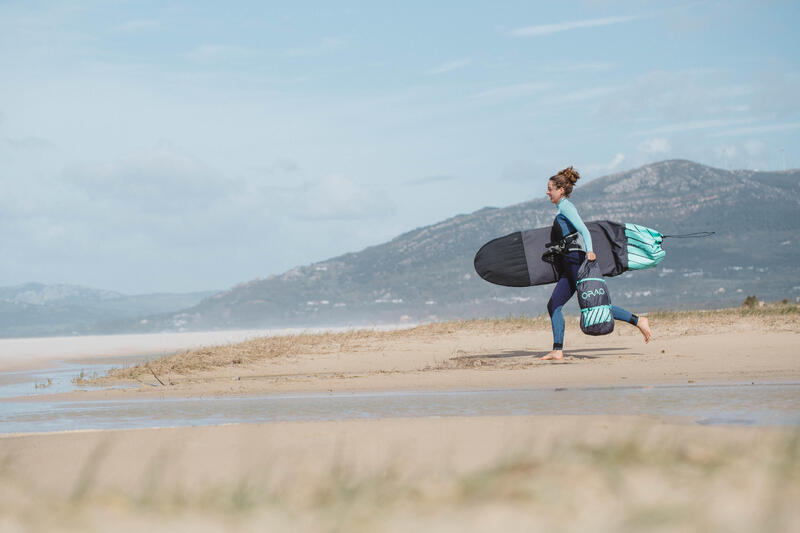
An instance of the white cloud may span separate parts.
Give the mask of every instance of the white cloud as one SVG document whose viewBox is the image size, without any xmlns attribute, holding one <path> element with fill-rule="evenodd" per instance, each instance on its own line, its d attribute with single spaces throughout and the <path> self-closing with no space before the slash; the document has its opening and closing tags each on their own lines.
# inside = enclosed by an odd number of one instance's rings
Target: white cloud
<svg viewBox="0 0 800 533">
<path fill-rule="evenodd" d="M 671 150 L 671 146 L 669 141 L 665 138 L 652 138 L 641 142 L 638 147 L 639 150 L 648 154 L 668 154 Z"/>
<path fill-rule="evenodd" d="M 558 95 L 550 99 L 549 102 L 553 104 L 567 103 L 584 102 L 595 100 L 621 91 L 624 87 L 614 86 L 607 86 L 605 87 L 596 87 L 566 92 Z"/>
<path fill-rule="evenodd" d="M 25 138 L 7 138 L 6 142 L 8 146 L 15 150 L 40 151 L 56 149 L 55 143 L 47 139 L 36 137 L 27 137 Z"/>
<path fill-rule="evenodd" d="M 243 178 L 227 176 L 193 154 L 166 141 L 150 149 L 101 162 L 72 164 L 63 172 L 18 181 L 0 172 L 0 225 L 7 230 L 7 244 L 14 252 L 2 273 L 9 279 L 62 279 L 118 288 L 134 286 L 156 287 L 160 290 L 186 290 L 199 287 L 219 286 L 350 251 L 388 238 L 383 223 L 361 223 L 361 219 L 375 219 L 393 214 L 395 204 L 381 191 L 338 176 L 329 176 L 311 185 L 300 187 L 293 185 L 307 171 L 294 159 L 277 158 Z M 265 244 L 286 249 L 275 259 L 263 251 Z M 0 140 L 0 148 L 7 150 L 7 145 Z M 269 185 L 280 181 L 282 188 Z"/>
<path fill-rule="evenodd" d="M 554 24 L 539 25 L 523 27 L 512 30 L 510 34 L 516 37 L 529 37 L 547 35 L 559 32 L 578 29 L 604 26 L 628 22 L 642 18 L 641 16 L 620 16 L 576 21 Z"/>
<path fill-rule="evenodd" d="M 760 140 L 752 139 L 744 142 L 744 149 L 747 154 L 752 157 L 756 157 L 762 155 L 766 152 L 766 144 Z"/>
<path fill-rule="evenodd" d="M 125 23 L 118 25 L 115 29 L 121 32 L 128 33 L 134 33 L 153 30 L 157 29 L 161 27 L 160 21 L 153 19 L 137 19 L 126 21 Z"/>
<path fill-rule="evenodd" d="M 298 162 L 291 158 L 286 157 L 282 157 L 277 159 L 273 167 L 278 171 L 290 173 L 296 172 L 300 170 L 300 166 Z"/>
<path fill-rule="evenodd" d="M 329 37 L 323 39 L 320 43 L 304 47 L 293 48 L 286 51 L 286 55 L 293 57 L 314 56 L 318 56 L 333 52 L 343 48 L 347 42 L 343 39 L 338 37 Z"/>
<path fill-rule="evenodd" d="M 506 181 L 528 182 L 532 179 L 539 178 L 546 174 L 548 176 L 553 174 L 552 169 L 545 170 L 540 163 L 534 163 L 530 161 L 517 160 L 512 162 L 504 167 L 500 174 L 500 179 Z"/>
<path fill-rule="evenodd" d="M 721 128 L 733 125 L 749 123 L 752 122 L 752 119 L 711 119 L 707 120 L 695 120 L 672 124 L 651 129 L 634 132 L 634 135 L 653 135 L 674 133 L 715 128 Z"/>
<path fill-rule="evenodd" d="M 189 283 L 200 272 L 213 277 L 214 268 L 218 269 L 227 253 L 238 253 L 262 239 L 280 239 L 281 228 L 290 221 L 291 207 L 282 197 L 272 198 L 260 182 L 229 178 L 200 159 L 163 141 L 151 149 L 104 162 L 93 162 L 70 166 L 59 174 L 30 180 L 23 183 L 0 180 L 0 218 L 4 218 L 2 225 L 13 230 L 14 246 L 51 277 L 56 270 L 53 266 L 68 261 L 73 274 L 115 278 L 115 283 L 154 283 Z M 258 261 L 254 254 L 242 254 L 241 261 Z M 234 271 L 245 266 L 237 265 L 229 268 Z"/>
<path fill-rule="evenodd" d="M 625 155 L 621 153 L 617 153 L 610 162 L 584 165 L 578 169 L 582 174 L 593 175 L 601 174 L 612 171 L 621 165 L 626 159 Z"/>
<path fill-rule="evenodd" d="M 236 184 L 215 171 L 197 158 L 185 152 L 168 142 L 162 141 L 152 149 L 105 163 L 72 165 L 65 172 L 65 181 L 92 198 L 112 208 L 131 213 L 164 214 L 199 211 L 227 197 L 234 191 Z"/>
<path fill-rule="evenodd" d="M 755 103 L 760 101 L 765 89 L 760 85 L 732 83 L 732 73 L 722 69 L 688 69 L 679 71 L 654 70 L 638 76 L 620 88 L 619 92 L 613 94 L 597 107 L 598 114 L 617 121 L 628 120 L 641 125 L 635 135 L 652 136 L 663 136 L 671 133 L 715 128 L 727 129 L 733 126 L 742 126 L 758 120 L 758 115 L 762 116 L 761 120 L 768 120 L 769 112 L 756 110 Z M 771 116 L 782 116 L 774 111 L 777 107 L 773 105 Z M 649 129 L 640 124 L 654 124 Z M 784 112 L 783 116 L 791 116 Z"/>
<path fill-rule="evenodd" d="M 711 137 L 720 137 L 731 136 L 748 135 L 781 131 L 788 131 L 800 129 L 800 122 L 794 122 L 792 123 L 779 124 L 745 127 L 737 128 L 712 134 Z"/>
<path fill-rule="evenodd" d="M 443 63 L 427 71 L 428 75 L 429 74 L 435 75 L 453 71 L 467 66 L 472 62 L 468 57 L 463 59 L 455 60 Z"/>
<path fill-rule="evenodd" d="M 603 62 L 596 62 L 592 63 L 578 63 L 572 64 L 554 65 L 543 67 L 542 70 L 546 72 L 571 72 L 594 71 L 602 71 L 609 70 L 615 67 L 615 63 Z"/>
<path fill-rule="evenodd" d="M 252 55 L 254 52 L 249 49 L 235 45 L 215 44 L 205 44 L 197 47 L 188 54 L 189 59 L 200 62 L 212 62 L 227 61 Z"/>
<path fill-rule="evenodd" d="M 540 92 L 551 88 L 554 84 L 547 82 L 532 82 L 528 83 L 522 83 L 509 85 L 495 88 L 480 92 L 472 95 L 471 98 L 476 99 L 503 99 L 514 98 Z"/>
<path fill-rule="evenodd" d="M 295 205 L 300 205 L 299 215 L 304 218 L 313 219 L 348 220 L 378 218 L 393 214 L 395 207 L 393 202 L 381 191 L 360 185 L 340 175 L 332 174 L 309 186 L 297 192 L 299 198 Z"/>
<path fill-rule="evenodd" d="M 433 175 L 420 178 L 412 179 L 403 182 L 403 185 L 410 186 L 421 186 L 440 183 L 451 182 L 457 179 L 455 176 L 449 175 Z"/>
<path fill-rule="evenodd" d="M 730 144 L 726 144 L 724 145 L 720 145 L 713 148 L 713 152 L 716 157 L 721 160 L 728 162 L 734 158 L 738 157 L 739 153 L 739 149 L 737 146 Z"/>
</svg>

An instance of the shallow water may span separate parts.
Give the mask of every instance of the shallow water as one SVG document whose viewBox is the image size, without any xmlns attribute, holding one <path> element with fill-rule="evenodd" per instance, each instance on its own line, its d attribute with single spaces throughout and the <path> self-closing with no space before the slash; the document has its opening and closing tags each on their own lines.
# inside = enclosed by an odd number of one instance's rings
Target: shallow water
<svg viewBox="0 0 800 533">
<path fill-rule="evenodd" d="M 152 356 L 128 356 L 103 362 L 60 362 L 54 367 L 41 369 L 0 372 L 0 399 L 34 396 L 71 392 L 79 388 L 73 383 L 74 379 L 82 374 L 88 377 L 95 375 L 103 375 L 113 368 L 118 368 L 123 365 L 132 365 L 146 359 L 152 359 Z M 86 390 L 86 385 L 79 387 Z"/>
<path fill-rule="evenodd" d="M 133 400 L 53 402 L 46 401 L 0 402 L 0 433 L 45 432 L 85 429 L 111 429 L 212 425 L 231 423 L 250 423 L 371 418 L 528 415 L 646 415 L 662 417 L 688 417 L 701 424 L 784 425 L 800 426 L 800 383 L 700 385 L 606 388 L 458 391 L 400 391 L 396 392 L 276 395 L 240 398 L 232 397 L 188 399 L 139 399 Z"/>
</svg>

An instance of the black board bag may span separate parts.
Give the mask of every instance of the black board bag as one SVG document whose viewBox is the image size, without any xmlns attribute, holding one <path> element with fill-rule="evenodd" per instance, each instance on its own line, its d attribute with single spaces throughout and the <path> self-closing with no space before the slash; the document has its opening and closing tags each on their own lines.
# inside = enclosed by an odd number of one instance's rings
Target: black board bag
<svg viewBox="0 0 800 533">
<path fill-rule="evenodd" d="M 492 240 L 482 246 L 475 256 L 474 265 L 476 272 L 485 280 L 495 284 L 514 287 L 523 287 L 555 283 L 558 279 L 559 275 L 554 265 L 541 259 L 547 250 L 546 245 L 550 242 L 551 228 L 546 227 L 516 232 Z M 629 269 L 628 246 L 628 239 L 626 235 L 626 225 L 609 221 L 594 221 L 586 224 L 592 238 L 593 250 L 597 256 L 596 262 L 602 275 L 608 277 L 619 275 Z"/>
</svg>

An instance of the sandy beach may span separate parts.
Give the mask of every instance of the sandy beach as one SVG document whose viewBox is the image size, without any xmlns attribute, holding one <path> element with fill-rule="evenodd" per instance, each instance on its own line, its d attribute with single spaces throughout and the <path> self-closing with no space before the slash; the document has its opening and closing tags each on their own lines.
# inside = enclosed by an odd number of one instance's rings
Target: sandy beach
<svg viewBox="0 0 800 533">
<path fill-rule="evenodd" d="M 105 530 L 111 522 L 116 530 L 209 530 L 405 531 L 412 528 L 430 531 L 544 530 L 787 531 L 800 528 L 800 516 L 794 503 L 800 496 L 800 434 L 797 427 L 706 426 L 689 419 L 647 416 L 552 416 L 544 415 L 313 420 L 309 421 L 0 436 L 0 530 Z M 543 317 L 430 324 L 403 331 L 353 331 L 257 338 L 241 343 L 192 349 L 117 368 L 107 376 L 85 376 L 74 392 L 25 398 L 26 402 L 179 398 L 215 398 L 314 393 L 563 388 L 800 382 L 800 316 L 793 305 L 754 312 L 740 310 L 652 314 L 653 340 L 645 345 L 638 331 L 621 323 L 610 337 L 581 336 L 572 319 L 568 321 L 566 358 L 557 362 L 539 361 L 551 342 L 549 324 Z M 104 389 L 126 383 L 130 389 Z"/>
<path fill-rule="evenodd" d="M 552 338 L 547 318 L 468 321 L 430 324 L 407 330 L 389 331 L 360 330 L 340 333 L 306 334 L 252 339 L 246 342 L 191 350 L 113 371 L 108 377 L 86 380 L 89 385 L 132 385 L 129 389 L 79 391 L 58 397 L 67 399 L 267 394 L 272 393 L 406 390 L 458 390 L 508 388 L 575 387 L 703 383 L 734 383 L 800 381 L 800 319 L 797 312 L 742 313 L 736 310 L 655 315 L 652 319 L 654 334 L 650 343 L 644 343 L 637 329 L 621 323 L 610 336 L 592 337 L 581 334 L 574 319 L 568 321 L 565 359 L 552 362 L 537 359 L 549 351 Z"/>
</svg>

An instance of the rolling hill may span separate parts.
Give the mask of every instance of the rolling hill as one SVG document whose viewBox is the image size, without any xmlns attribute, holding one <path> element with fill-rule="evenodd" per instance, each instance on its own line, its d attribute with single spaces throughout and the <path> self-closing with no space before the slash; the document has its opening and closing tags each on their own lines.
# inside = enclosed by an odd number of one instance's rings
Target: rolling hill
<svg viewBox="0 0 800 533">
<path fill-rule="evenodd" d="M 750 293 L 764 299 L 800 298 L 800 170 L 765 172 L 747 170 L 727 171 L 683 160 L 669 160 L 580 183 L 571 196 L 585 221 L 603 219 L 641 224 L 668 234 L 716 231 L 710 239 L 665 240 L 666 259 L 656 268 L 610 279 L 613 302 L 638 311 L 666 308 L 718 307 L 738 304 Z M 555 209 L 545 197 L 502 208 L 487 208 L 410 231 L 388 242 L 310 265 L 297 267 L 282 274 L 242 283 L 179 312 L 154 316 L 135 323 L 106 323 L 103 330 L 162 330 L 325 325 L 417 321 L 462 317 L 542 314 L 552 287 L 517 289 L 493 286 L 476 277 L 472 264 L 475 251 L 487 240 L 517 230 L 551 225 Z"/>
</svg>

